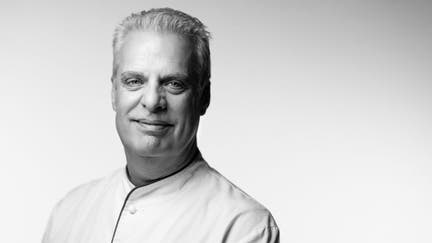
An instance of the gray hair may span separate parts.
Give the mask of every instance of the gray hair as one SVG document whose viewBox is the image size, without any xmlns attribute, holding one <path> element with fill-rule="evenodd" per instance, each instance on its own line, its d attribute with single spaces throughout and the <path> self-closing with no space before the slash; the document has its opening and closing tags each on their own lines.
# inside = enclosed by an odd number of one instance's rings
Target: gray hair
<svg viewBox="0 0 432 243">
<path fill-rule="evenodd" d="M 210 33 L 206 30 L 206 26 L 196 18 L 177 10 L 169 8 L 157 8 L 132 14 L 124 19 L 116 28 L 114 32 L 113 45 L 113 78 L 115 78 L 117 74 L 118 64 L 116 60 L 116 57 L 122 45 L 123 41 L 129 32 L 133 30 L 153 30 L 157 32 L 162 32 L 166 31 L 178 34 L 188 40 L 192 47 L 192 56 L 191 61 L 189 64 L 189 75 L 198 81 L 199 90 L 210 84 L 211 69 L 210 71 L 210 54 L 209 45 Z"/>
</svg>

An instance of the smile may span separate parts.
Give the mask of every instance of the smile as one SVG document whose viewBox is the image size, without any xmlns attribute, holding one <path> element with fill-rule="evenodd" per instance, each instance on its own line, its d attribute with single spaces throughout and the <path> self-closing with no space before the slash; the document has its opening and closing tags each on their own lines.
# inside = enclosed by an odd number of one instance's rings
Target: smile
<svg viewBox="0 0 432 243">
<path fill-rule="evenodd" d="M 137 120 L 132 120 L 133 122 L 137 124 L 141 131 L 147 134 L 156 136 L 159 135 L 163 135 L 169 128 L 173 127 L 173 125 L 164 121 L 156 120 L 139 119 Z"/>
</svg>

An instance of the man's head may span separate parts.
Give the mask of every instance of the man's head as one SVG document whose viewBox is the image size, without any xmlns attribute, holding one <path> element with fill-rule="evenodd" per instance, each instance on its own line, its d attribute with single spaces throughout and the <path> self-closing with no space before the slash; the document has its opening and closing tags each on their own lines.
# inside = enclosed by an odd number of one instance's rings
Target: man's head
<svg viewBox="0 0 432 243">
<path fill-rule="evenodd" d="M 170 9 L 154 9 L 130 15 L 116 28 L 114 36 L 113 47 L 114 56 L 112 80 L 113 84 L 112 95 L 113 108 L 116 112 L 116 124 L 119 135 L 127 152 L 146 157 L 175 156 L 194 144 L 200 116 L 204 114 L 208 106 L 210 98 L 210 65 L 209 34 L 202 23 L 197 19 L 178 11 Z"/>
</svg>

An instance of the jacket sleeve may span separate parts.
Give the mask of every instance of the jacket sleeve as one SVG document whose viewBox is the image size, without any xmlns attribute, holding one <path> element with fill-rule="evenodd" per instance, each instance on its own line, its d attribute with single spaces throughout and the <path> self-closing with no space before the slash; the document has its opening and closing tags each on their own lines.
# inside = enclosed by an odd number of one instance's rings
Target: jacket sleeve
<svg viewBox="0 0 432 243">
<path fill-rule="evenodd" d="M 238 242 L 240 243 L 279 243 L 279 237 L 280 237 L 279 233 L 279 229 L 275 226 L 269 226 L 262 229 L 259 229 L 250 233 L 251 234 L 247 235 Z"/>
<path fill-rule="evenodd" d="M 54 242 L 53 241 L 53 236 L 55 229 L 59 212 L 63 201 L 63 199 L 57 202 L 52 210 L 42 238 L 42 243 L 56 243 Z"/>
<path fill-rule="evenodd" d="M 258 210 L 251 210 L 240 214 L 235 217 L 231 223 L 230 226 L 225 234 L 223 241 L 225 243 L 279 243 L 280 233 L 277 225 L 271 214 L 268 210 L 264 209 L 260 209 Z"/>
</svg>

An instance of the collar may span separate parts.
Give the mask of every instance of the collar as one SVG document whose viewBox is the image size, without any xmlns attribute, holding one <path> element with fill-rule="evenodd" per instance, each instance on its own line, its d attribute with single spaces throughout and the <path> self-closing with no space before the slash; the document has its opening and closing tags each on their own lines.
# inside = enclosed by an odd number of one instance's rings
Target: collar
<svg viewBox="0 0 432 243">
<path fill-rule="evenodd" d="M 122 184 L 126 194 L 130 194 L 128 198 L 129 205 L 131 203 L 148 204 L 159 203 L 177 195 L 175 192 L 179 192 L 182 188 L 189 180 L 192 176 L 195 171 L 200 167 L 206 164 L 199 150 L 196 155 L 191 162 L 186 167 L 175 173 L 171 175 L 153 183 L 146 185 L 137 187 L 128 179 L 126 167 L 122 170 L 121 178 L 122 176 Z"/>
</svg>

